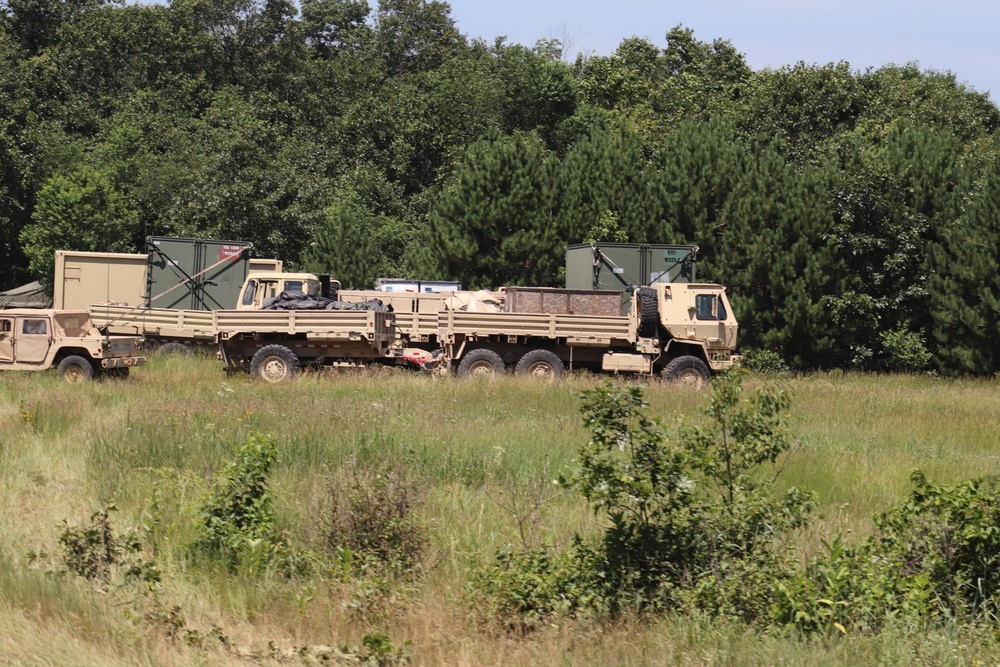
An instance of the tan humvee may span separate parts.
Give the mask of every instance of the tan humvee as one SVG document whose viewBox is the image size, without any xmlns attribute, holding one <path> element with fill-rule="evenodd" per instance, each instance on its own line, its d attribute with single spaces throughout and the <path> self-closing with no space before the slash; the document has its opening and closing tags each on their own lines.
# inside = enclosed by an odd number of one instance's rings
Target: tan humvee
<svg viewBox="0 0 1000 667">
<path fill-rule="evenodd" d="M 105 338 L 94 326 L 88 312 L 45 309 L 0 309 L 0 370 L 42 370 L 57 368 L 60 376 L 72 382 L 84 381 L 102 374 L 111 377 L 125 377 L 131 367 L 144 365 L 146 359 L 138 354 L 142 339 L 138 337 L 123 337 Z"/>
</svg>

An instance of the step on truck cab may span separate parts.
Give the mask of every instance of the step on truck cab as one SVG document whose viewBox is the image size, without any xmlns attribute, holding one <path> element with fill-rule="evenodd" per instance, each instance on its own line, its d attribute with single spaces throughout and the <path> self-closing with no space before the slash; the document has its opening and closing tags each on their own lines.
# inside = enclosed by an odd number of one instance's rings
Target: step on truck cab
<svg viewBox="0 0 1000 667">
<path fill-rule="evenodd" d="M 0 370 L 36 371 L 56 368 L 60 376 L 71 382 L 86 381 L 96 376 L 127 377 L 130 368 L 144 365 L 146 359 L 139 354 L 142 344 L 142 337 L 105 337 L 96 329 L 87 311 L 40 309 L 0 309 Z"/>
</svg>

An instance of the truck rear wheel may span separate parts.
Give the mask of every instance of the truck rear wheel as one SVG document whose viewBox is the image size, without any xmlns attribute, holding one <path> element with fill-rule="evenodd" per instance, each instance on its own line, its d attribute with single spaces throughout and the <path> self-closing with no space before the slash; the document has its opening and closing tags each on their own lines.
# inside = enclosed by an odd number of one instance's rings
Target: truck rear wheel
<svg viewBox="0 0 1000 667">
<path fill-rule="evenodd" d="M 551 351 L 543 349 L 536 349 L 528 352 L 520 358 L 515 368 L 515 373 L 544 379 L 553 380 L 559 379 L 564 374 L 564 365 L 561 359 Z"/>
<path fill-rule="evenodd" d="M 58 375 L 62 378 L 71 383 L 77 383 L 89 381 L 94 377 L 94 368 L 88 360 L 78 355 L 71 355 L 64 358 L 58 365 Z"/>
<path fill-rule="evenodd" d="M 300 366 L 298 357 L 289 349 L 283 345 L 272 344 L 262 348 L 255 353 L 250 364 L 250 374 L 270 383 L 278 383 L 290 380 L 298 373 Z"/>
<path fill-rule="evenodd" d="M 478 348 L 468 352 L 462 358 L 458 366 L 457 373 L 459 377 L 488 376 L 500 375 L 506 372 L 506 367 L 501 357 L 490 349 Z"/>
<path fill-rule="evenodd" d="M 666 381 L 695 390 L 701 389 L 709 379 L 709 370 L 705 362 L 695 356 L 685 355 L 676 358 L 667 363 L 660 374 Z"/>
<path fill-rule="evenodd" d="M 637 292 L 636 306 L 639 310 L 638 335 L 644 338 L 651 338 L 656 336 L 658 329 L 659 319 L 657 293 L 655 289 L 648 287 L 640 287 Z"/>
</svg>

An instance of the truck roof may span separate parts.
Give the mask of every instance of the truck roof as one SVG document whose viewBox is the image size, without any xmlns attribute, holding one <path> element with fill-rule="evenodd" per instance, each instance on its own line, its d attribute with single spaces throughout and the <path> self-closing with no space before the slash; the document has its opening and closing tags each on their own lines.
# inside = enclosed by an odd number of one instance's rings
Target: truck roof
<svg viewBox="0 0 1000 667">
<path fill-rule="evenodd" d="M 247 274 L 247 280 L 254 279 L 273 279 L 296 280 L 317 280 L 317 275 L 310 273 L 293 273 L 274 271 L 252 271 Z"/>
</svg>

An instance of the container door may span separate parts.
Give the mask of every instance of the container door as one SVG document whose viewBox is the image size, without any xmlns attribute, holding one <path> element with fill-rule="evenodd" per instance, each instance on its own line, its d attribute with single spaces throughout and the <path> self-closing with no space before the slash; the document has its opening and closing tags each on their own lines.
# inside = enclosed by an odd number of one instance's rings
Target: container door
<svg viewBox="0 0 1000 667">
<path fill-rule="evenodd" d="M 51 332 L 50 323 L 47 318 L 19 317 L 17 321 L 17 340 L 16 349 L 18 362 L 29 363 L 41 363 L 46 359 L 51 342 Z"/>
<path fill-rule="evenodd" d="M 13 332 L 14 330 L 14 319 L 7 317 L 0 317 L 0 363 L 6 362 L 9 363 L 13 362 L 14 348 Z"/>
</svg>

